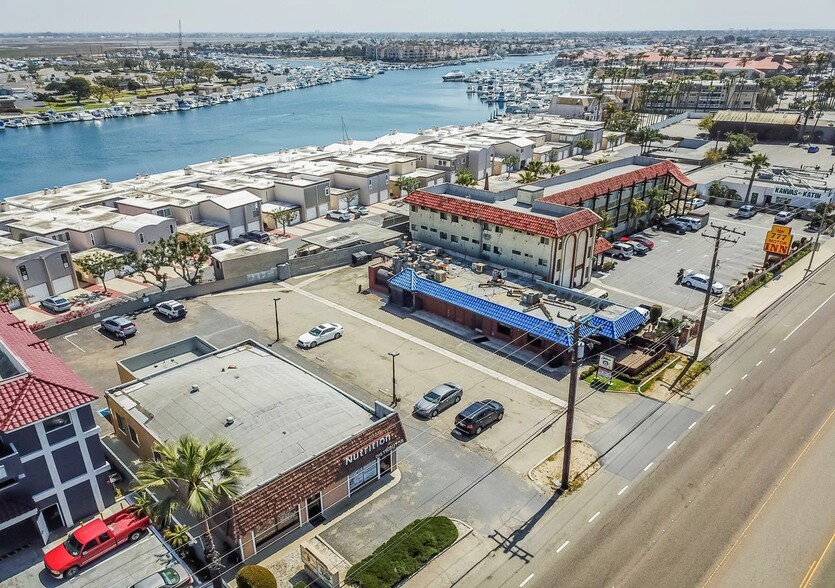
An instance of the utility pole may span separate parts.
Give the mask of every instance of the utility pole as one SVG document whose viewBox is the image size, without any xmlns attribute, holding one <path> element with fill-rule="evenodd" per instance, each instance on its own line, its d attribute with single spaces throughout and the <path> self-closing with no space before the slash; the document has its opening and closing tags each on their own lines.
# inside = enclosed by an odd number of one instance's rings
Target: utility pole
<svg viewBox="0 0 835 588">
<path fill-rule="evenodd" d="M 812 246 L 811 256 L 807 267 L 805 271 L 805 275 L 804 279 L 810 275 L 815 253 L 819 246 L 819 241 L 821 234 L 823 231 L 829 209 L 832 196 L 831 190 L 827 199 L 823 206 L 824 208 L 819 222 L 819 226 L 814 243 Z"/>
<path fill-rule="evenodd" d="M 276 331 L 276 339 L 274 343 L 280 342 L 280 327 L 278 311 L 278 302 L 282 299 L 279 297 L 274 298 L 275 323 Z"/>
<path fill-rule="evenodd" d="M 389 352 L 388 354 L 392 359 L 392 396 L 391 407 L 396 407 L 400 400 L 397 396 L 396 391 L 396 373 L 395 358 L 400 354 L 397 352 Z"/>
<path fill-rule="evenodd" d="M 733 239 L 721 236 L 723 232 L 727 232 L 742 236 L 746 235 L 745 231 L 740 231 L 723 226 L 715 225 L 711 223 L 711 227 L 717 231 L 715 236 L 708 235 L 703 232 L 703 236 L 714 241 L 714 249 L 708 282 L 705 292 L 705 297 L 700 320 L 699 329 L 696 340 L 692 361 L 698 360 L 699 352 L 705 325 L 707 312 L 710 302 L 717 263 L 718 254 L 720 246 L 723 242 L 734 244 L 738 243 L 738 239 Z"/>
<path fill-rule="evenodd" d="M 563 451 L 564 455 L 562 476 L 561 483 L 561 491 L 568 491 L 570 481 L 569 477 L 573 432 L 573 426 L 578 374 L 580 334 L 581 321 L 577 314 L 568 319 L 565 317 L 558 315 L 561 318 L 568 320 L 573 323 L 572 336 L 571 367 L 569 387 L 568 404 L 566 414 L 566 418 L 565 439 Z"/>
</svg>

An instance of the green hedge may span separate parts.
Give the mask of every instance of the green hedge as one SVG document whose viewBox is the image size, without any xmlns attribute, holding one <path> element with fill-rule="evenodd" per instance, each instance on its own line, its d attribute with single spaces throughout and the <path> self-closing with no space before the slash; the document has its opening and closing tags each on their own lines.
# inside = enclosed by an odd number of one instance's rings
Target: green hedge
<svg viewBox="0 0 835 588">
<path fill-rule="evenodd" d="M 390 588 L 417 571 L 436 555 L 454 543 L 458 536 L 457 528 L 448 517 L 432 517 L 415 520 L 375 550 L 372 554 L 350 568 L 347 578 L 349 582 L 362 588 Z"/>
<path fill-rule="evenodd" d="M 740 291 L 732 297 L 726 298 L 722 305 L 726 307 L 733 308 L 740 303 L 746 298 L 773 279 L 773 274 L 770 272 L 765 272 L 764 274 L 752 280 Z"/>
<path fill-rule="evenodd" d="M 255 565 L 249 565 L 241 568 L 238 572 L 236 576 L 237 585 L 241 588 L 277 588 L 277 580 L 269 570 L 261 566 Z"/>
<path fill-rule="evenodd" d="M 642 381 L 664 365 L 667 360 L 668 353 L 664 352 L 658 359 L 648 366 L 638 374 L 634 376 L 631 376 L 624 373 L 619 375 L 619 378 L 628 383 L 633 384 L 640 384 Z"/>
</svg>

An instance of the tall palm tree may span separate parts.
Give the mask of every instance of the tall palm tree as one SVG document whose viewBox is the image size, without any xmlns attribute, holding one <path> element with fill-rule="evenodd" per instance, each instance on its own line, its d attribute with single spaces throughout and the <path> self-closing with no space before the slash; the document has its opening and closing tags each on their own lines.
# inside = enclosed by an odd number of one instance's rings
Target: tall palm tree
<svg viewBox="0 0 835 588">
<path fill-rule="evenodd" d="M 629 220 L 635 220 L 639 218 L 644 214 L 645 214 L 648 208 L 647 203 L 642 200 L 634 198 L 629 202 L 628 215 Z"/>
<path fill-rule="evenodd" d="M 748 185 L 746 195 L 744 200 L 744 204 L 749 204 L 752 187 L 757 171 L 761 169 L 770 167 L 770 163 L 766 154 L 753 154 L 743 161 L 743 165 L 751 168 L 751 174 Z"/>
<path fill-rule="evenodd" d="M 531 160 L 526 166 L 526 170 L 534 174 L 535 177 L 538 178 L 542 175 L 544 166 L 543 162 Z"/>
<path fill-rule="evenodd" d="M 467 168 L 462 168 L 458 170 L 457 169 L 456 174 L 455 183 L 459 185 L 467 187 L 476 185 L 477 181 L 470 170 Z"/>
<path fill-rule="evenodd" d="M 651 214 L 654 210 L 657 214 L 663 212 L 665 204 L 666 205 L 669 193 L 668 191 L 658 186 L 654 186 L 646 192 L 645 196 L 649 202 L 649 208 L 648 212 Z"/>
<path fill-rule="evenodd" d="M 136 489 L 141 490 L 159 489 L 164 495 L 155 507 L 159 519 L 167 523 L 176 509 L 181 506 L 185 507 L 191 515 L 202 520 L 203 531 L 202 535 L 207 555 L 216 571 L 219 567 L 220 556 L 215 547 L 211 531 L 210 516 L 223 501 L 231 501 L 239 497 L 244 479 L 250 471 L 244 466 L 236 448 L 226 439 L 213 439 L 204 445 L 192 434 L 187 433 L 175 440 L 170 440 L 155 447 L 159 458 L 143 462 L 138 471 Z"/>
</svg>

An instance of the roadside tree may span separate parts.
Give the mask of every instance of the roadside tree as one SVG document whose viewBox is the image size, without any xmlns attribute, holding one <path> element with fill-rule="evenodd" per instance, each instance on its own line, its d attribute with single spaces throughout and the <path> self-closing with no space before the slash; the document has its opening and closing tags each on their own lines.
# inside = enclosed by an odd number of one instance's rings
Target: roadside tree
<svg viewBox="0 0 835 588">
<path fill-rule="evenodd" d="M 268 214 L 276 224 L 276 228 L 279 224 L 282 226 L 283 234 L 286 234 L 286 226 L 291 223 L 296 219 L 298 214 L 296 210 L 275 210 L 268 213 Z"/>
<path fill-rule="evenodd" d="M 581 150 L 582 154 L 582 159 L 585 159 L 586 154 L 590 152 L 593 148 L 594 144 L 591 139 L 584 139 L 579 140 L 575 142 L 575 146 Z"/>
<path fill-rule="evenodd" d="M 408 195 L 412 193 L 420 188 L 420 182 L 418 178 L 407 176 L 402 176 L 394 183 L 400 192 L 397 197 L 402 196 L 402 192 L 405 191 Z"/>
<path fill-rule="evenodd" d="M 84 77 L 77 76 L 67 79 L 65 83 L 67 91 L 75 98 L 77 104 L 80 104 L 82 100 L 90 96 L 91 92 L 91 83 Z"/>
<path fill-rule="evenodd" d="M 520 162 L 519 156 L 514 155 L 510 155 L 502 158 L 502 164 L 506 167 L 507 173 L 507 178 L 509 178 L 511 172 Z"/>
<path fill-rule="evenodd" d="M 102 286 L 105 294 L 107 294 L 106 277 L 109 272 L 118 270 L 123 267 L 125 262 L 123 258 L 103 251 L 96 251 L 88 255 L 76 258 L 74 261 L 83 272 L 91 275 L 95 278 L 101 280 Z"/>
</svg>

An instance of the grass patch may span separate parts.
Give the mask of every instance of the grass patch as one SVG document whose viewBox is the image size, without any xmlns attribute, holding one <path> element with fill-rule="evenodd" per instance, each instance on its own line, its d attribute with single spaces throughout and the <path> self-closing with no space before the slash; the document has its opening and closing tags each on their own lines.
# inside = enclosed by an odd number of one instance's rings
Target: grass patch
<svg viewBox="0 0 835 588">
<path fill-rule="evenodd" d="M 454 543 L 458 536 L 458 532 L 453 522 L 447 517 L 431 517 L 416 520 L 397 533 L 367 557 L 350 568 L 347 577 L 349 583 L 362 588 L 391 588 L 407 577 L 415 573 L 436 555 Z"/>
</svg>

